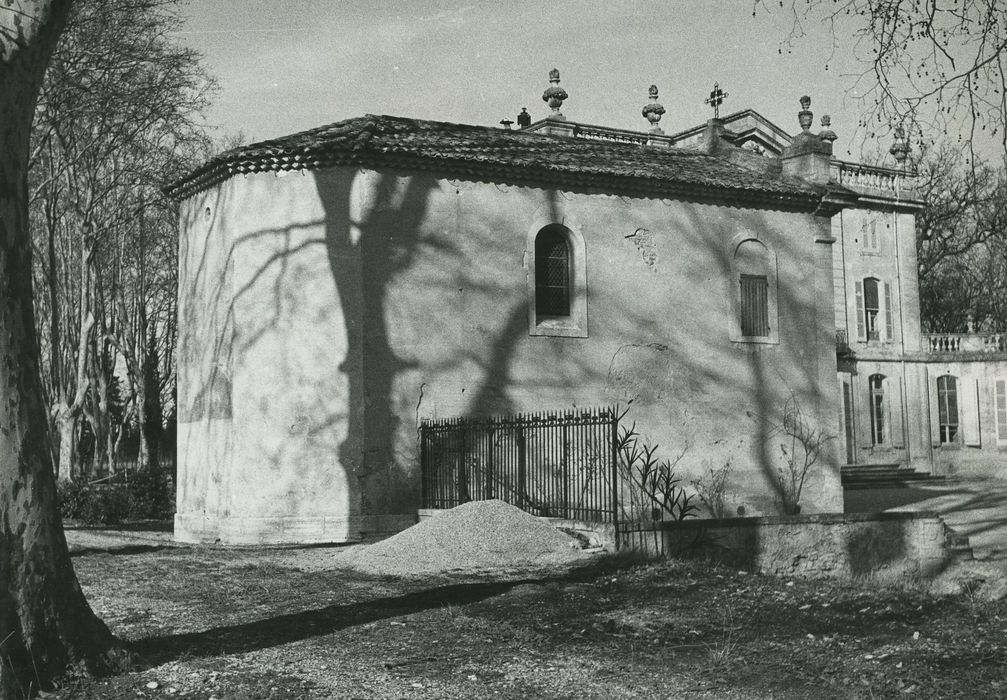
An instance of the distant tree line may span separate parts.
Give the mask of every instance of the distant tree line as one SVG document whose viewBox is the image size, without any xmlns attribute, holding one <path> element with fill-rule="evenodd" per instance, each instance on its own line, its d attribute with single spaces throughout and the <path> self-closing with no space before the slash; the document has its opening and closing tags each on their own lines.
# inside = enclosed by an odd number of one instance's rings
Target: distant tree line
<svg viewBox="0 0 1007 700">
<path fill-rule="evenodd" d="M 918 192 L 925 205 L 915 218 L 923 329 L 930 332 L 967 332 L 970 326 L 977 331 L 1007 331 L 1007 172 L 1004 167 L 972 162 L 962 149 L 944 145 L 924 154 L 919 164 Z"/>
<path fill-rule="evenodd" d="M 62 479 L 92 468 L 114 473 L 126 442 L 142 468 L 152 466 L 159 455 L 174 446 L 162 438 L 174 423 L 177 263 L 177 207 L 160 193 L 159 187 L 207 156 L 210 146 L 199 119 L 214 88 L 196 53 L 175 43 L 169 34 L 180 27 L 175 0 L 95 0 L 75 4 L 46 73 L 32 131 L 29 179 L 29 220 L 33 248 L 36 322 L 41 348 L 41 378 L 50 419 L 52 460 Z"/>
</svg>

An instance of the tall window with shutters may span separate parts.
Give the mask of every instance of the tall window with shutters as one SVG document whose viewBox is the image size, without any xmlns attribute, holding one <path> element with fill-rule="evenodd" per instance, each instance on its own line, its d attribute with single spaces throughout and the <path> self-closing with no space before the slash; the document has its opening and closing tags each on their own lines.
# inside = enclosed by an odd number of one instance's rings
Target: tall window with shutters
<svg viewBox="0 0 1007 700">
<path fill-rule="evenodd" d="M 863 310 L 865 327 L 868 340 L 879 340 L 879 333 L 878 318 L 880 314 L 879 293 L 878 279 L 868 278 L 863 281 Z"/>
<path fill-rule="evenodd" d="M 958 433 L 959 425 L 958 393 L 956 376 L 944 375 L 937 378 L 938 406 L 939 440 L 940 444 L 946 444 L 953 443 Z"/>
<path fill-rule="evenodd" d="M 858 339 L 862 341 L 894 341 L 894 319 L 892 311 L 892 297 L 890 284 L 875 277 L 869 277 L 855 281 L 855 290 L 857 333 Z"/>
</svg>

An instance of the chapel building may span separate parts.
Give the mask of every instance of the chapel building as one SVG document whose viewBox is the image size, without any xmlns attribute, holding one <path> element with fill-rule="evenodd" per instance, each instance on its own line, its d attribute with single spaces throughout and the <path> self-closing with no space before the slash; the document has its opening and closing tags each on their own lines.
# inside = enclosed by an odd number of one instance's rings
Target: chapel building
<svg viewBox="0 0 1007 700">
<path fill-rule="evenodd" d="M 422 420 L 619 404 L 644 436 L 677 462 L 685 479 L 730 462 L 728 492 L 732 510 L 750 515 L 778 513 L 779 427 L 795 404 L 813 427 L 831 436 L 803 492 L 804 513 L 843 511 L 842 467 L 886 463 L 931 474 L 972 473 L 999 477 L 1007 468 L 1007 334 L 922 334 L 913 219 L 920 206 L 901 135 L 892 148 L 893 167 L 868 166 L 834 159 L 827 116 L 815 133 L 809 98 L 802 98 L 796 136 L 747 109 L 670 136 L 661 130 L 657 88 L 642 111 L 650 128 L 638 132 L 578 123 L 561 114 L 566 95 L 554 70 L 546 91 L 550 116 L 514 129 L 369 115 L 224 152 L 165 190 L 181 203 L 179 281 L 177 539 L 237 544 L 351 541 L 414 524 L 419 503 L 418 427 Z M 716 87 L 710 102 L 718 108 L 724 94 Z"/>
</svg>

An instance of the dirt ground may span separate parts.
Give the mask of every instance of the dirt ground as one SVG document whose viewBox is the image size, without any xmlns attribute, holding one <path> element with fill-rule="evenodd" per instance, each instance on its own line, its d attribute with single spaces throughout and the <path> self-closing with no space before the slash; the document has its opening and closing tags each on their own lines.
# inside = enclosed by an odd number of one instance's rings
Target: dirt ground
<svg viewBox="0 0 1007 700">
<path fill-rule="evenodd" d="M 883 697 L 990 698 L 1007 696 L 1007 602 L 986 602 L 968 585 L 957 595 L 936 596 L 908 585 L 886 586 L 870 581 L 846 584 L 774 578 L 698 562 L 643 563 L 597 555 L 579 563 L 532 570 L 501 569 L 408 579 L 367 575 L 341 567 L 347 548 L 231 550 L 173 545 L 163 531 L 126 533 L 70 532 L 75 566 L 89 600 L 115 633 L 130 644 L 137 660 L 134 672 L 102 680 L 70 679 L 49 698 L 523 698 L 878 698 Z"/>
</svg>

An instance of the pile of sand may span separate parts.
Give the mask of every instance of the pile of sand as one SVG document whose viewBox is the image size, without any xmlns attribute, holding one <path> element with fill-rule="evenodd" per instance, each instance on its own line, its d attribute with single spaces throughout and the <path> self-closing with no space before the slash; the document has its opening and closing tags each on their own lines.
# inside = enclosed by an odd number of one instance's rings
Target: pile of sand
<svg viewBox="0 0 1007 700">
<path fill-rule="evenodd" d="M 346 557 L 345 563 L 367 573 L 407 576 L 463 569 L 481 569 L 566 563 L 584 557 L 577 540 L 536 517 L 500 500 L 487 500 L 467 503 L 423 521 L 389 538 L 359 549 Z"/>
</svg>

